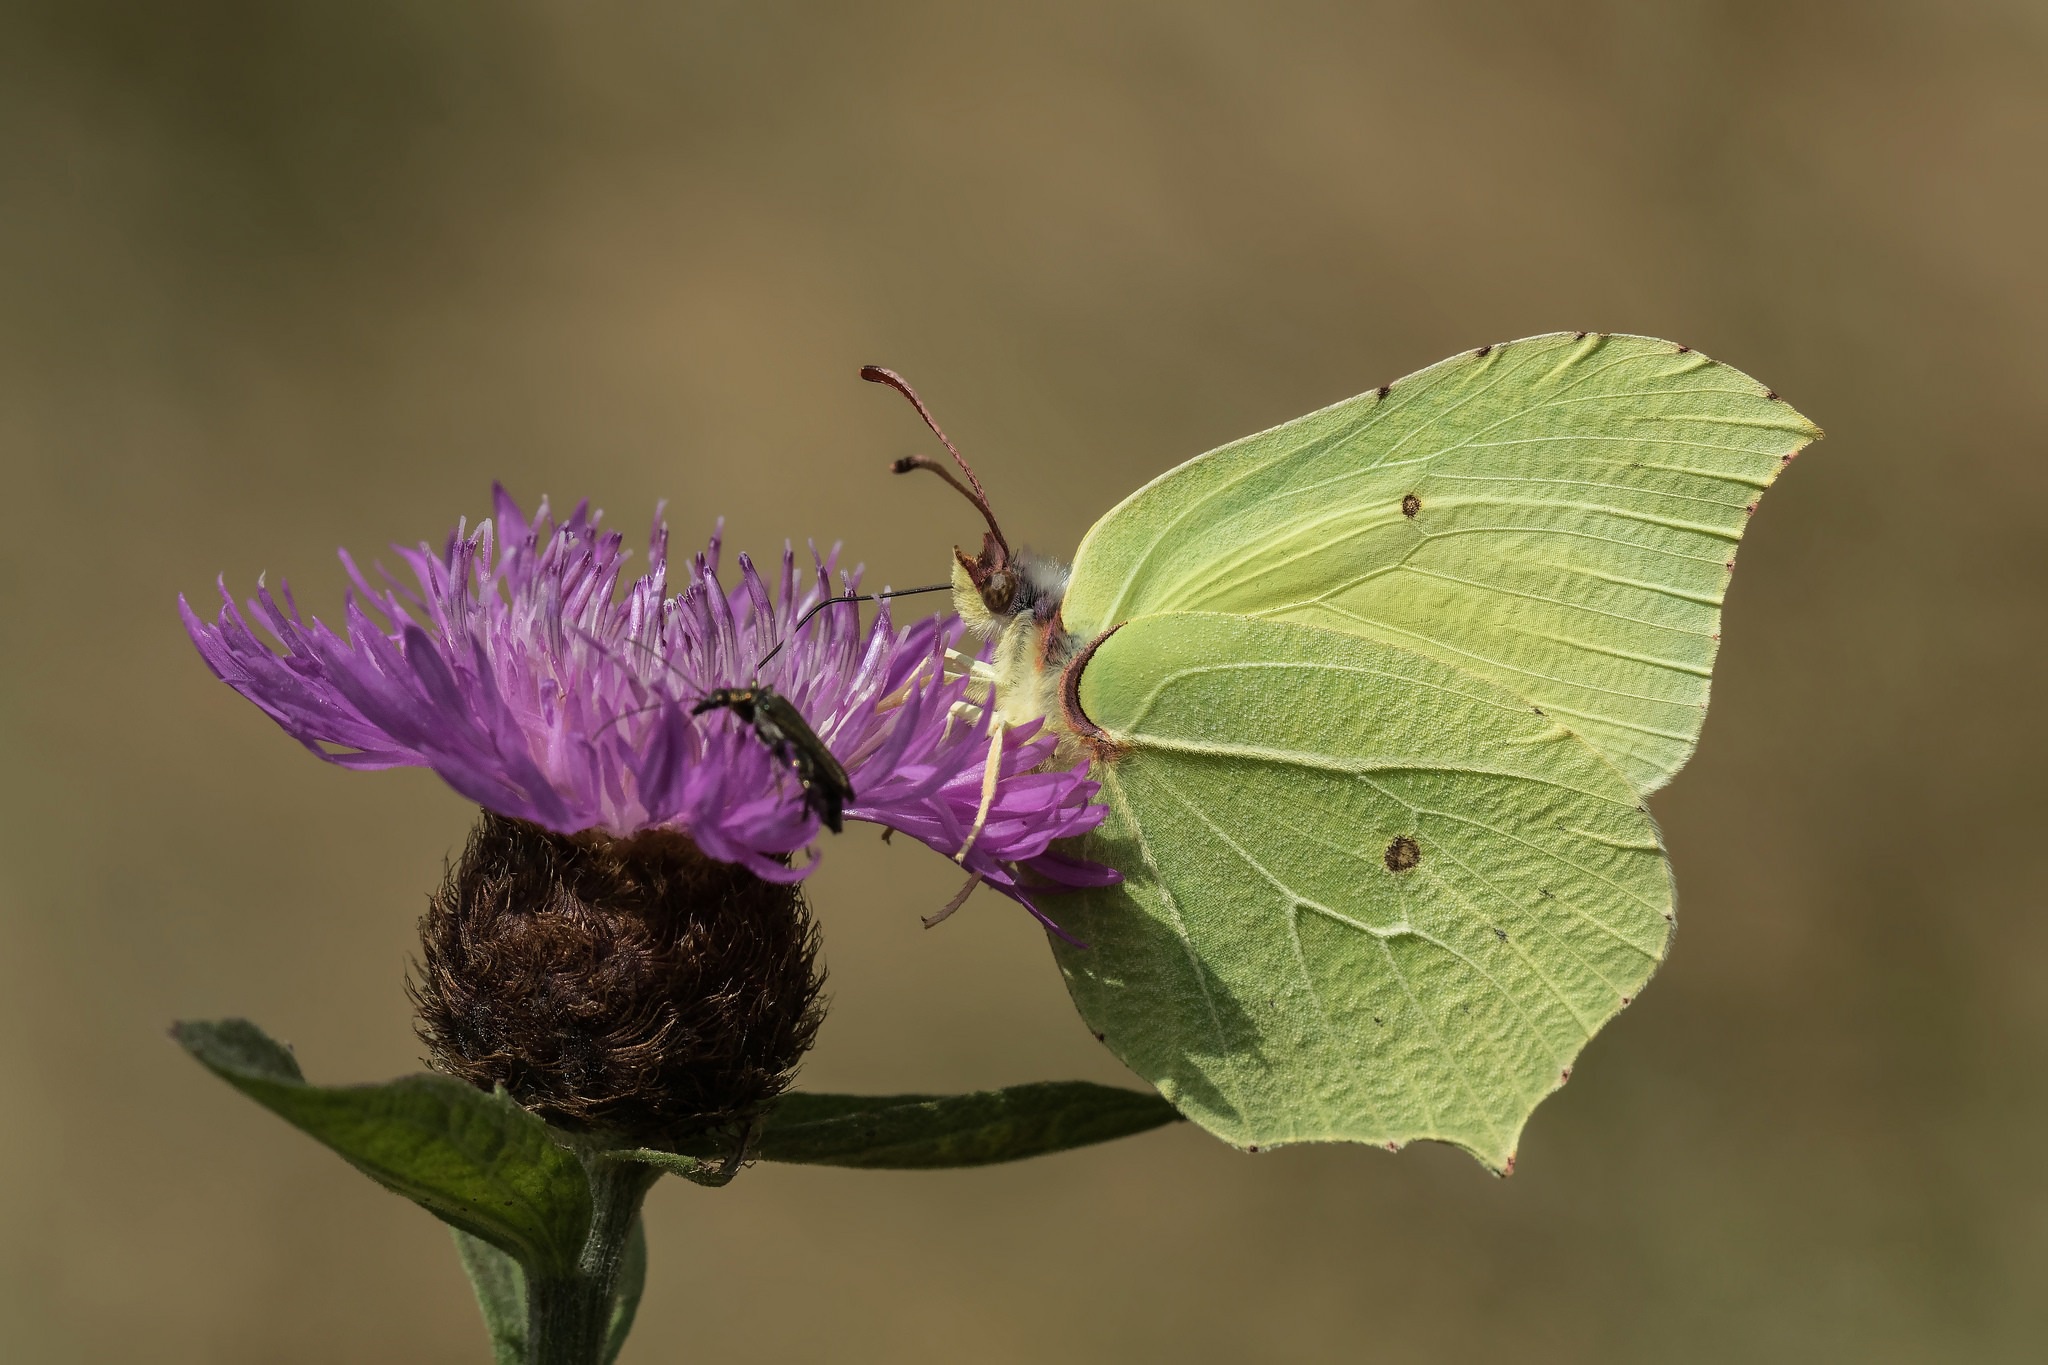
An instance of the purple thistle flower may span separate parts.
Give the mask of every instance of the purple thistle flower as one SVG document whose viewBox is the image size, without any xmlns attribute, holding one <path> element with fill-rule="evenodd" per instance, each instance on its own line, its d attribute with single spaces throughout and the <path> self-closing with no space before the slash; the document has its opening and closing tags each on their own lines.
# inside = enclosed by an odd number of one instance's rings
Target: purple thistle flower
<svg viewBox="0 0 2048 1365">
<path fill-rule="evenodd" d="M 377 587 L 341 552 L 351 582 L 343 634 L 301 616 L 287 587 L 259 590 L 242 609 L 224 587 L 218 619 L 207 624 L 179 597 L 187 630 L 212 671 L 323 760 L 354 769 L 425 765 L 482 807 L 567 835 L 595 829 L 620 838 L 655 828 L 683 832 L 706 854 L 778 883 L 802 879 L 816 861 L 790 862 L 820 828 L 791 770 L 737 717 L 722 709 L 692 716 L 690 707 L 715 688 L 769 684 L 797 708 L 847 771 L 856 793 L 844 815 L 898 829 L 953 857 L 967 840 L 981 802 L 989 717 L 967 700 L 972 681 L 946 668 L 962 627 L 935 617 L 896 631 L 885 602 L 865 631 L 855 603 L 829 607 L 792 635 L 803 610 L 831 595 L 836 553 L 818 559 L 800 593 L 794 555 L 786 549 L 775 593 L 743 554 L 737 588 L 719 582 L 720 534 L 691 563 L 687 586 L 668 595 L 666 529 L 657 511 L 646 574 L 619 589 L 627 551 L 585 503 L 559 524 L 543 502 L 532 520 L 498 487 L 493 520 L 453 531 L 443 551 L 396 548 L 414 583 L 378 569 Z M 962 866 L 1059 931 L 1033 901 L 1039 892 L 1116 882 L 1116 872 L 1051 851 L 1052 842 L 1089 831 L 1104 817 L 1084 769 L 1038 771 L 1055 749 L 1053 737 L 1033 725 L 1006 732 L 995 800 Z M 757 662 L 779 642 L 784 645 L 757 680 Z"/>
</svg>

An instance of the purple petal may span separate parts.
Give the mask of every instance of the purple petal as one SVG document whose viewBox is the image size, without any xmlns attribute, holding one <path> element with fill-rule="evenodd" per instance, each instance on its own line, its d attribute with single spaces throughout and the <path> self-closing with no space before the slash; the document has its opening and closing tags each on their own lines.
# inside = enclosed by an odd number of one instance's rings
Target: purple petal
<svg viewBox="0 0 2048 1365">
<path fill-rule="evenodd" d="M 746 555 L 730 590 L 719 581 L 722 523 L 670 596 L 668 531 L 657 513 L 643 577 L 624 582 L 625 545 L 584 502 L 558 523 L 543 500 L 530 519 L 502 487 L 494 487 L 490 519 L 457 526 L 440 548 L 394 548 L 399 573 L 378 569 L 375 583 L 345 551 L 344 634 L 301 616 L 286 584 L 259 587 L 245 614 L 224 588 L 216 620 L 205 622 L 182 596 L 178 611 L 206 666 L 324 760 L 345 767 L 429 766 L 469 799 L 560 832 L 678 829 L 708 853 L 776 881 L 801 880 L 816 862 L 797 857 L 820 828 L 793 773 L 731 712 L 691 716 L 687 708 L 713 686 L 748 684 L 760 659 L 779 643 L 771 680 L 847 767 L 858 797 L 845 814 L 897 828 L 952 857 L 978 813 L 989 723 L 953 717 L 974 684 L 944 677 L 946 651 L 961 641 L 960 623 L 932 618 L 897 629 L 885 605 L 863 629 L 858 605 L 835 605 L 795 628 L 809 606 L 835 593 L 836 544 L 802 571 L 786 548 L 772 589 Z M 1034 724 L 1007 733 L 995 797 L 965 865 L 1060 934 L 1032 898 L 1068 888 L 1111 884 L 1116 873 L 1052 849 L 1102 820 L 1085 769 L 1047 770 L 1054 738 Z"/>
</svg>

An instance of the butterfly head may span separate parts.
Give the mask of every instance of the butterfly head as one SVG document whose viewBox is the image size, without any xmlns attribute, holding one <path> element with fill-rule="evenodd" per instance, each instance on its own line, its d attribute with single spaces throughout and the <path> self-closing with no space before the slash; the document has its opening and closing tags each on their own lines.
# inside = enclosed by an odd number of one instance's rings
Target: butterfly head
<svg viewBox="0 0 2048 1365">
<path fill-rule="evenodd" d="M 1057 616 L 1069 573 L 1066 563 L 1026 551 L 1013 554 L 991 534 L 985 536 L 981 554 L 973 557 L 956 548 L 952 580 L 954 608 L 972 630 L 985 635 L 995 634 L 1014 621 L 1027 619 L 1044 624 Z"/>
</svg>

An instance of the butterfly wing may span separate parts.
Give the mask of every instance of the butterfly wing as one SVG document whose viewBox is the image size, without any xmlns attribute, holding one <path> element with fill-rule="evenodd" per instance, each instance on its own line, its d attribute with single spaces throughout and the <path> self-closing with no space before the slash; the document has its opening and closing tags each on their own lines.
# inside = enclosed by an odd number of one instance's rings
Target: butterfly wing
<svg viewBox="0 0 2048 1365">
<path fill-rule="evenodd" d="M 1205 1128 L 1242 1147 L 1317 1140 L 1448 1141 L 1505 1170 L 1529 1111 L 1561 1083 L 1583 1043 L 1638 992 L 1664 955 L 1672 924 L 1672 889 L 1656 829 L 1629 782 L 1577 734 L 1506 689 L 1411 650 L 1296 623 L 1215 614 L 1167 614 L 1132 619 L 1099 645 L 1079 679 L 1078 701 L 1109 743 L 1095 769 L 1110 813 L 1085 852 L 1125 871 L 1123 885 L 1060 897 L 1061 923 L 1091 947 L 1054 946 L 1075 1003 L 1088 1023 L 1123 1060 Z"/>
<path fill-rule="evenodd" d="M 1079 548 L 1063 608 L 1066 627 L 1085 640 L 1121 620 L 1164 611 L 1230 612 L 1318 626 L 1419 651 L 1511 690 L 1580 733 L 1646 793 L 1666 783 L 1691 754 L 1703 722 L 1723 596 L 1737 545 L 1760 494 L 1818 429 L 1747 375 L 1668 342 L 1632 336 L 1554 334 L 1484 348 L 1191 460 L 1137 491 L 1094 526 Z"/>
</svg>

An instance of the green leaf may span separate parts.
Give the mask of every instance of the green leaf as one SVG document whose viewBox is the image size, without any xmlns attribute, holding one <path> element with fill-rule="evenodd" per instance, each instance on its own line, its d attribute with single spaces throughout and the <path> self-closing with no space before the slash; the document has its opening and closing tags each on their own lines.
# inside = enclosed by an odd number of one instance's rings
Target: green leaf
<svg viewBox="0 0 2048 1365">
<path fill-rule="evenodd" d="M 462 1263 L 472 1285 L 493 1347 L 495 1365 L 523 1365 L 527 1358 L 528 1307 L 524 1273 L 515 1259 L 485 1242 L 457 1228 L 451 1230 Z"/>
<path fill-rule="evenodd" d="M 489 1095 L 450 1077 L 422 1073 L 383 1083 L 340 1087 L 307 1085 L 292 1055 L 245 1019 L 214 1022 L 182 1022 L 173 1028 L 173 1037 L 207 1068 L 331 1149 L 382 1185 L 413 1200 L 443 1220 L 517 1258 L 532 1273 L 559 1274 L 574 1268 L 589 1228 L 592 1210 L 588 1179 L 579 1158 L 554 1141 L 547 1126 L 501 1092 Z"/>
<path fill-rule="evenodd" d="M 798 1092 L 784 1097 L 766 1117 L 750 1151 L 761 1160 L 875 1169 L 924 1169 L 983 1165 L 1025 1158 L 1110 1140 L 1158 1127 L 1179 1117 L 1173 1107 L 1157 1095 L 1078 1081 L 1036 1083 L 959 1095 L 857 1096 Z"/>
<path fill-rule="evenodd" d="M 636 1216 L 622 1258 L 614 1291 L 612 1312 L 608 1328 L 603 1359 L 605 1365 L 612 1365 L 621 1351 L 635 1319 L 638 1305 L 644 1288 L 647 1264 L 647 1252 L 643 1219 Z"/>
</svg>

